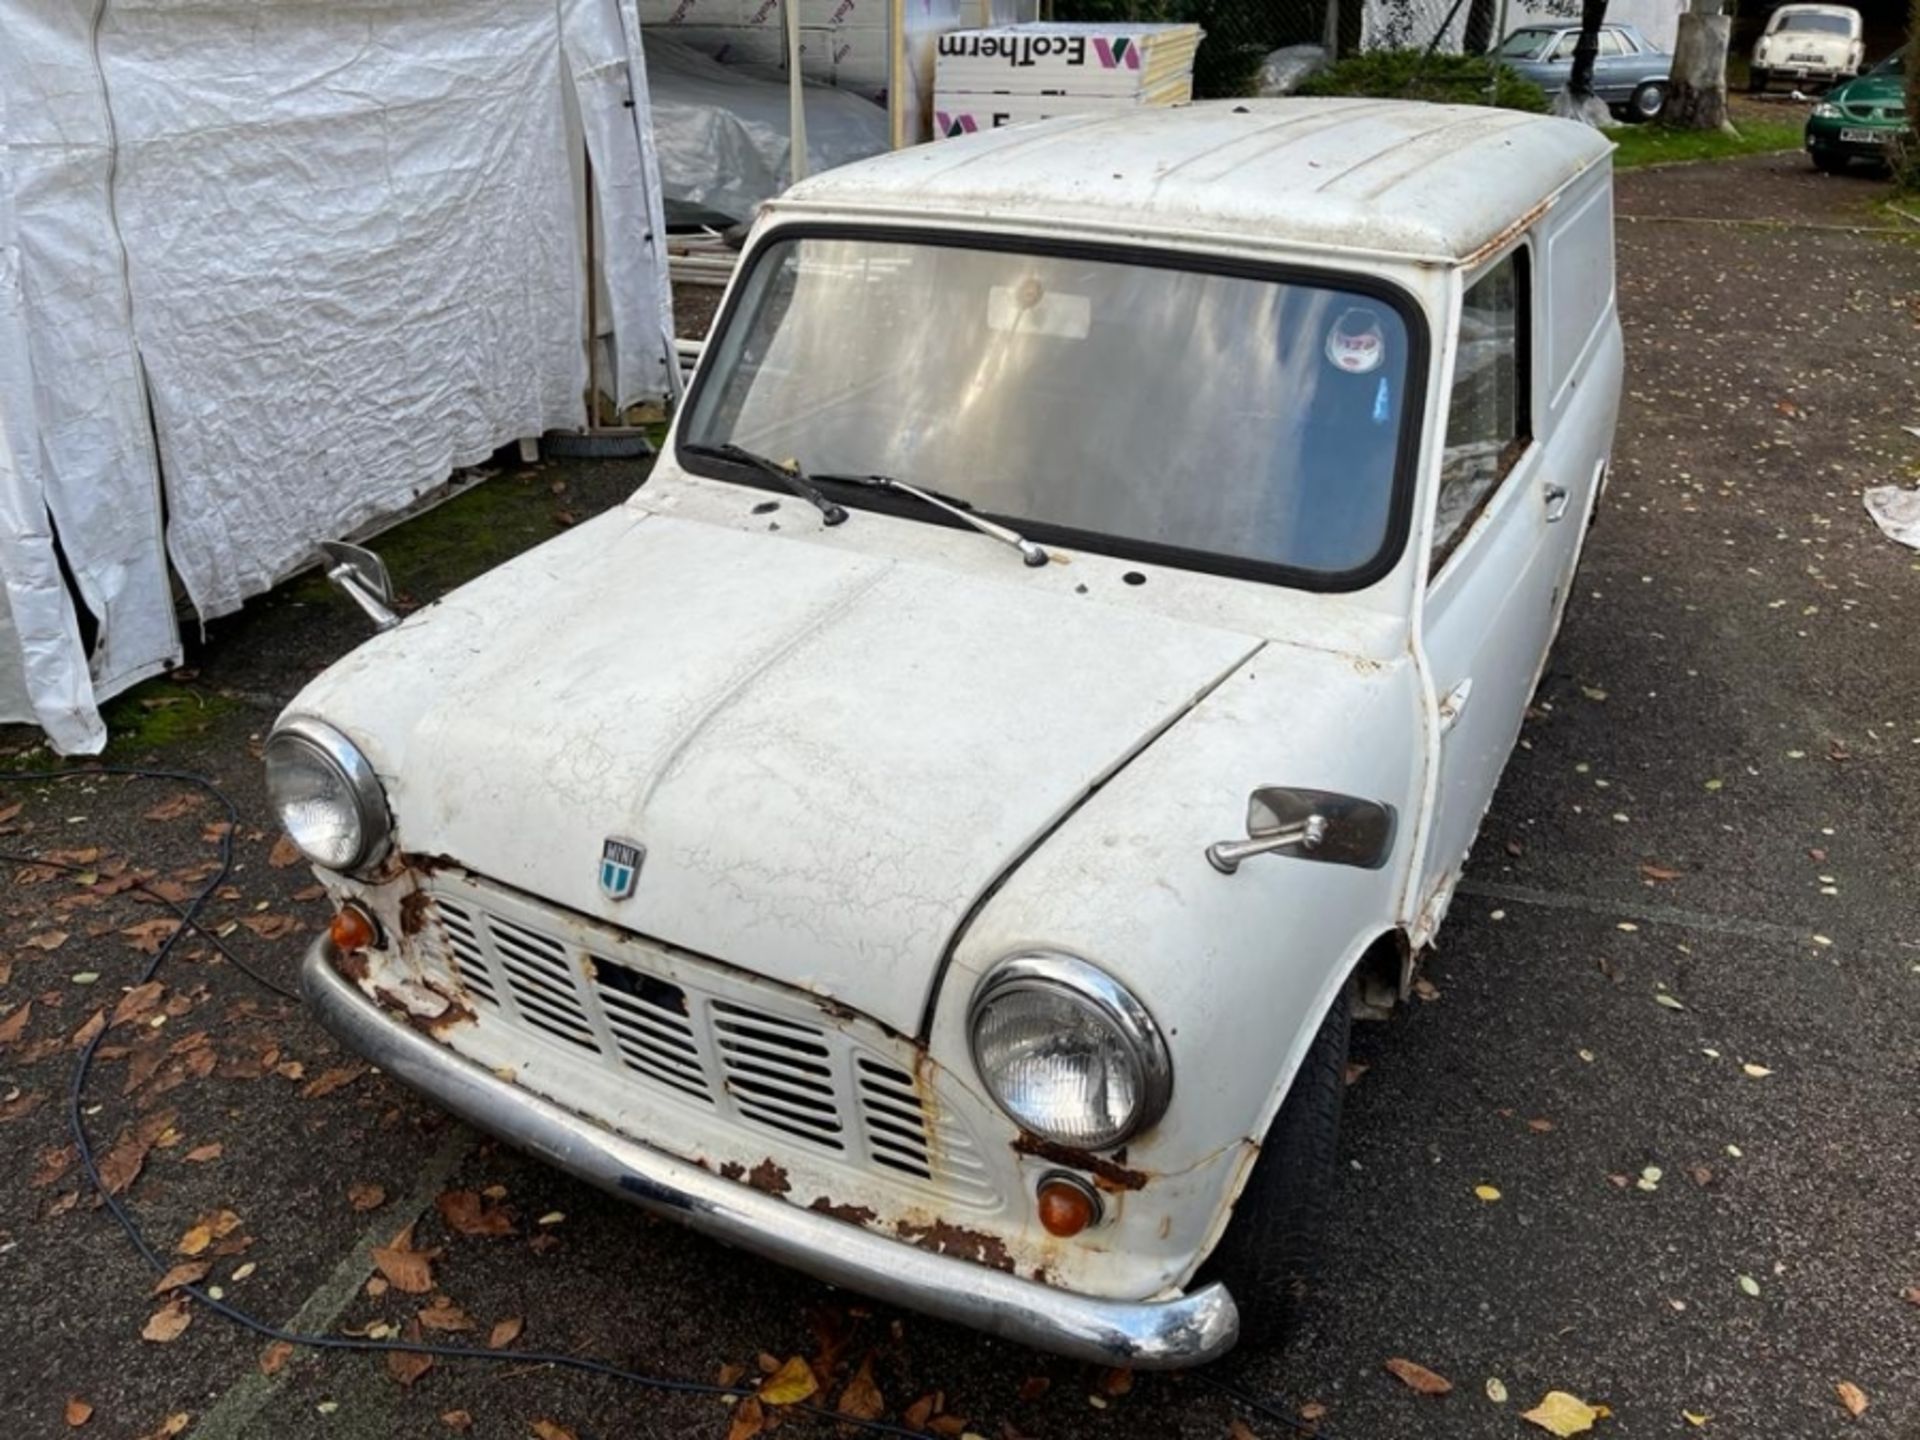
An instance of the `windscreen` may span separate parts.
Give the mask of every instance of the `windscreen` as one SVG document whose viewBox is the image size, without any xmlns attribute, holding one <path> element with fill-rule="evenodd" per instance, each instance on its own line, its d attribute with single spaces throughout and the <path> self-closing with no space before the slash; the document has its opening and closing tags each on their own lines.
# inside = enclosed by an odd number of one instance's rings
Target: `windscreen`
<svg viewBox="0 0 1920 1440">
<path fill-rule="evenodd" d="M 1388 546 L 1409 374 L 1409 326 L 1393 303 L 1359 290 L 1070 254 L 869 238 L 811 237 L 771 243 L 758 254 L 730 320 L 712 345 L 681 441 L 683 463 L 704 474 L 739 475 L 691 452 L 727 442 L 780 461 L 796 461 L 837 499 L 856 506 L 873 500 L 830 476 L 883 474 L 940 493 L 1036 534 L 1051 526 L 1098 550 L 1101 538 L 1324 574 L 1361 570 Z"/>
<path fill-rule="evenodd" d="M 1555 32 L 1521 30 L 1509 35 L 1499 48 L 1499 55 L 1514 59 L 1532 59 L 1538 57 Z"/>
<path fill-rule="evenodd" d="M 1811 12 L 1788 13 L 1781 18 L 1776 30 L 1783 32 L 1791 31 L 1820 33 L 1846 36 L 1851 33 L 1851 22 L 1843 16 Z"/>
</svg>

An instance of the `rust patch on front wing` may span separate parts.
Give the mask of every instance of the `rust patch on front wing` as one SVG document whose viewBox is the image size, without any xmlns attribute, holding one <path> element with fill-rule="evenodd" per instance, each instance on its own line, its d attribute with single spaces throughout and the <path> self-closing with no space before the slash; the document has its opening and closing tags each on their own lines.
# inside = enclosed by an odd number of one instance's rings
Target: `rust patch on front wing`
<svg viewBox="0 0 1920 1440">
<path fill-rule="evenodd" d="M 365 951 L 339 951 L 336 946 L 331 955 L 331 963 L 336 972 L 343 978 L 357 985 L 366 981 L 370 972 L 370 962 Z"/>
<path fill-rule="evenodd" d="M 924 1223 L 898 1221 L 895 1226 L 897 1235 L 918 1247 L 945 1256 L 965 1260 L 1010 1273 L 1014 1270 L 1014 1261 L 1004 1241 L 997 1236 L 955 1225 L 942 1219 Z"/>
<path fill-rule="evenodd" d="M 789 1193 L 791 1186 L 786 1170 L 769 1158 L 763 1160 L 746 1173 L 745 1183 L 753 1189 L 772 1196 L 783 1197 Z"/>
<path fill-rule="evenodd" d="M 442 995 L 447 1007 L 439 1014 L 432 1016 L 423 1015 L 413 1010 L 402 997 L 383 986 L 375 985 L 372 996 L 378 1004 L 417 1031 L 434 1039 L 443 1039 L 446 1031 L 462 1024 L 478 1023 L 476 1013 L 464 1004 Z"/>
<path fill-rule="evenodd" d="M 1144 1188 L 1150 1177 L 1146 1172 L 1130 1168 L 1112 1159 L 1023 1132 L 1012 1144 L 1016 1152 L 1044 1159 L 1067 1168 L 1083 1171 L 1091 1175 L 1100 1188 L 1112 1191 L 1132 1191 Z"/>
<path fill-rule="evenodd" d="M 866 1206 L 835 1202 L 826 1196 L 820 1196 L 809 1204 L 808 1209 L 840 1221 L 862 1227 L 870 1226 L 878 1217 L 874 1210 Z"/>
</svg>

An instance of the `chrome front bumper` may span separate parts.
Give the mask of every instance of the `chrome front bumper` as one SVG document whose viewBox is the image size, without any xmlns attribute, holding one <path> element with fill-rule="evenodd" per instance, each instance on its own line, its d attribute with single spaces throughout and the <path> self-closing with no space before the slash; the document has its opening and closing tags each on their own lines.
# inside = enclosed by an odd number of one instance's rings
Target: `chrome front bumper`
<svg viewBox="0 0 1920 1440">
<path fill-rule="evenodd" d="M 1041 1349 L 1108 1366 L 1169 1369 L 1200 1364 L 1223 1355 L 1237 1339 L 1239 1319 L 1232 1296 L 1217 1282 L 1171 1300 L 1148 1302 L 1113 1301 L 1079 1295 L 919 1248 L 797 1206 L 626 1138 L 499 1077 L 383 1012 L 334 969 L 332 944 L 323 936 L 309 948 L 302 969 L 303 989 L 316 1019 L 341 1041 L 456 1116 L 606 1191 L 718 1239 L 839 1286 Z"/>
</svg>

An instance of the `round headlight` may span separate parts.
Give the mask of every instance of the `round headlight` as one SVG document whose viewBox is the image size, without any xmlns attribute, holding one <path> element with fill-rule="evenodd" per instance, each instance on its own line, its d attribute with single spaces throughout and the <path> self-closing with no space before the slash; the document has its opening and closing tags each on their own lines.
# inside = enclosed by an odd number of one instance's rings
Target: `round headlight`
<svg viewBox="0 0 1920 1440">
<path fill-rule="evenodd" d="M 377 861 L 387 847 L 391 823 L 385 798 L 371 764 L 346 736 L 324 723 L 303 717 L 285 721 L 268 739 L 265 751 L 267 791 L 283 827 L 303 853 L 320 866 L 343 872 Z"/>
<path fill-rule="evenodd" d="M 1108 1149 L 1155 1122 L 1164 1111 L 1171 1091 L 1171 1064 L 1165 1044 L 1150 1015 L 1129 992 L 1095 966 L 1071 956 L 1034 954 L 1014 957 L 993 971 L 975 994 L 968 1027 L 975 1066 L 999 1105 L 1024 1129 L 1045 1139 L 1080 1149 Z"/>
</svg>

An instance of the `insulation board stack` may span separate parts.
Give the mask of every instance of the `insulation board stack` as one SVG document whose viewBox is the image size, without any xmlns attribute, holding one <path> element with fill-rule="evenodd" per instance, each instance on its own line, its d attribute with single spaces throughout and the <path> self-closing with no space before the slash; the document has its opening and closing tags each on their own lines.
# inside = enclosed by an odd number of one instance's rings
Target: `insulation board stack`
<svg viewBox="0 0 1920 1440">
<path fill-rule="evenodd" d="M 938 37 L 935 119 L 936 138 L 946 138 L 1024 121 L 1056 116 L 1183 104 L 1191 100 L 1194 57 L 1204 33 L 1193 24 L 1122 24 L 1037 22 L 980 30 L 955 31 Z"/>
</svg>

